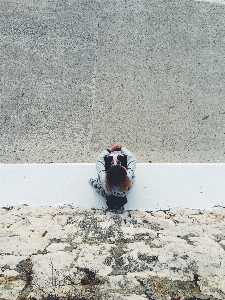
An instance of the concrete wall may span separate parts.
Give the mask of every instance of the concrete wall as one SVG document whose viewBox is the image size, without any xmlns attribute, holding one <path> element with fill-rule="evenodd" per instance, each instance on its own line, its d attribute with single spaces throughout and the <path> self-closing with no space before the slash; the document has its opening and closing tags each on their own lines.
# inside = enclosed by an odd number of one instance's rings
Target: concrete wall
<svg viewBox="0 0 225 300">
<path fill-rule="evenodd" d="M 135 174 L 136 175 L 133 187 L 128 196 L 128 202 L 124 209 L 152 210 L 159 209 L 166 209 L 176 206 L 187 208 L 209 209 L 216 205 L 225 206 L 225 164 L 152 164 L 138 163 Z M 81 164 L 4 164 L 0 165 L 0 206 L 13 206 L 19 204 L 27 204 L 31 206 L 50 205 L 55 206 L 65 204 L 70 204 L 75 207 L 90 208 L 99 208 L 106 207 L 104 198 L 94 191 L 88 181 L 89 178 L 96 178 L 96 173 L 95 164 Z"/>
<path fill-rule="evenodd" d="M 224 141 L 225 133 L 225 66 L 225 44 L 224 39 L 225 17 L 224 0 L 205 2 L 190 0 L 62 0 L 41 1 L 25 0 L 1 0 L 0 16 L 2 23 L 0 34 L 0 43 L 1 51 L 0 62 L 2 74 L 0 84 L 1 94 L 0 163 L 93 163 L 101 150 L 118 141 L 135 154 L 139 162 L 170 163 L 225 163 Z"/>
</svg>

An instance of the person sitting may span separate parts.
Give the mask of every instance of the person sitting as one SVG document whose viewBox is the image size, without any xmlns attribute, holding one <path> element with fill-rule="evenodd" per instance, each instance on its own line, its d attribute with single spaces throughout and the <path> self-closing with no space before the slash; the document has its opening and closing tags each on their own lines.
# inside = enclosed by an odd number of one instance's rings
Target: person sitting
<svg viewBox="0 0 225 300">
<path fill-rule="evenodd" d="M 109 209 L 118 209 L 122 208 L 127 202 L 127 196 L 133 184 L 133 181 L 135 177 L 134 173 L 136 168 L 136 158 L 132 153 L 119 143 L 115 143 L 108 150 L 103 150 L 97 158 L 96 163 L 96 167 L 98 178 L 96 179 L 89 179 L 89 182 L 93 187 L 99 193 L 107 199 L 106 203 Z M 108 159 L 112 162 L 110 167 L 106 168 L 106 164 Z M 119 154 L 121 153 L 121 156 L 119 155 L 115 158 L 115 151 L 119 151 Z M 126 160 L 123 159 L 126 157 Z"/>
</svg>

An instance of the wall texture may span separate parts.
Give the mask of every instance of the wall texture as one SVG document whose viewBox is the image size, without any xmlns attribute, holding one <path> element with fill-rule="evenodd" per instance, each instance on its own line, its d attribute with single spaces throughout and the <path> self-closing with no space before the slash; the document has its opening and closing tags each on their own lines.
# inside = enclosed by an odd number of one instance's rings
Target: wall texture
<svg viewBox="0 0 225 300">
<path fill-rule="evenodd" d="M 190 0 L 175 1 L 161 0 L 111 0 L 54 0 L 50 1 L 20 0 L 1 0 L 1 13 L 2 24 L 0 34 L 1 52 L 1 108 L 0 163 L 45 163 L 94 162 L 98 153 L 116 141 L 121 142 L 136 155 L 139 162 L 225 162 L 224 142 L 225 138 L 225 66 L 225 8 L 223 0 L 217 3 L 201 2 Z"/>
</svg>

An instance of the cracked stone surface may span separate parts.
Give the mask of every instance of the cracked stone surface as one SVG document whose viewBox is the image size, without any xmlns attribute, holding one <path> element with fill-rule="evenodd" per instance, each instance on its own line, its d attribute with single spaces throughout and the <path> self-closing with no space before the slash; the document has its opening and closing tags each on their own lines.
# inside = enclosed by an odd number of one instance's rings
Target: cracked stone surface
<svg viewBox="0 0 225 300">
<path fill-rule="evenodd" d="M 182 299 L 225 299 L 225 207 L 214 207 L 211 211 L 203 210 L 186 209 L 177 207 L 162 211 L 125 211 L 122 215 L 105 210 L 85 209 L 80 209 L 67 205 L 56 207 L 47 206 L 39 207 L 30 207 L 26 205 L 20 205 L 13 207 L 0 207 L 0 300 L 7 300 L 33 297 L 38 300 L 45 296 L 52 294 L 64 296 L 69 293 L 94 294 L 94 299 L 142 300 L 147 299 L 161 300 Z"/>
</svg>

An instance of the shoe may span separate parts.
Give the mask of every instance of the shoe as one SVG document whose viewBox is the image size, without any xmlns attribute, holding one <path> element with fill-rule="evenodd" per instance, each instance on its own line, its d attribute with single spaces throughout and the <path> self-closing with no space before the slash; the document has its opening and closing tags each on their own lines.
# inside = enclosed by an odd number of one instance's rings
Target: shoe
<svg viewBox="0 0 225 300">
<path fill-rule="evenodd" d="M 95 180 L 91 178 L 87 181 L 92 185 Z"/>
<path fill-rule="evenodd" d="M 87 181 L 93 186 L 99 188 L 99 184 L 98 179 L 95 179 L 91 178 Z"/>
</svg>

